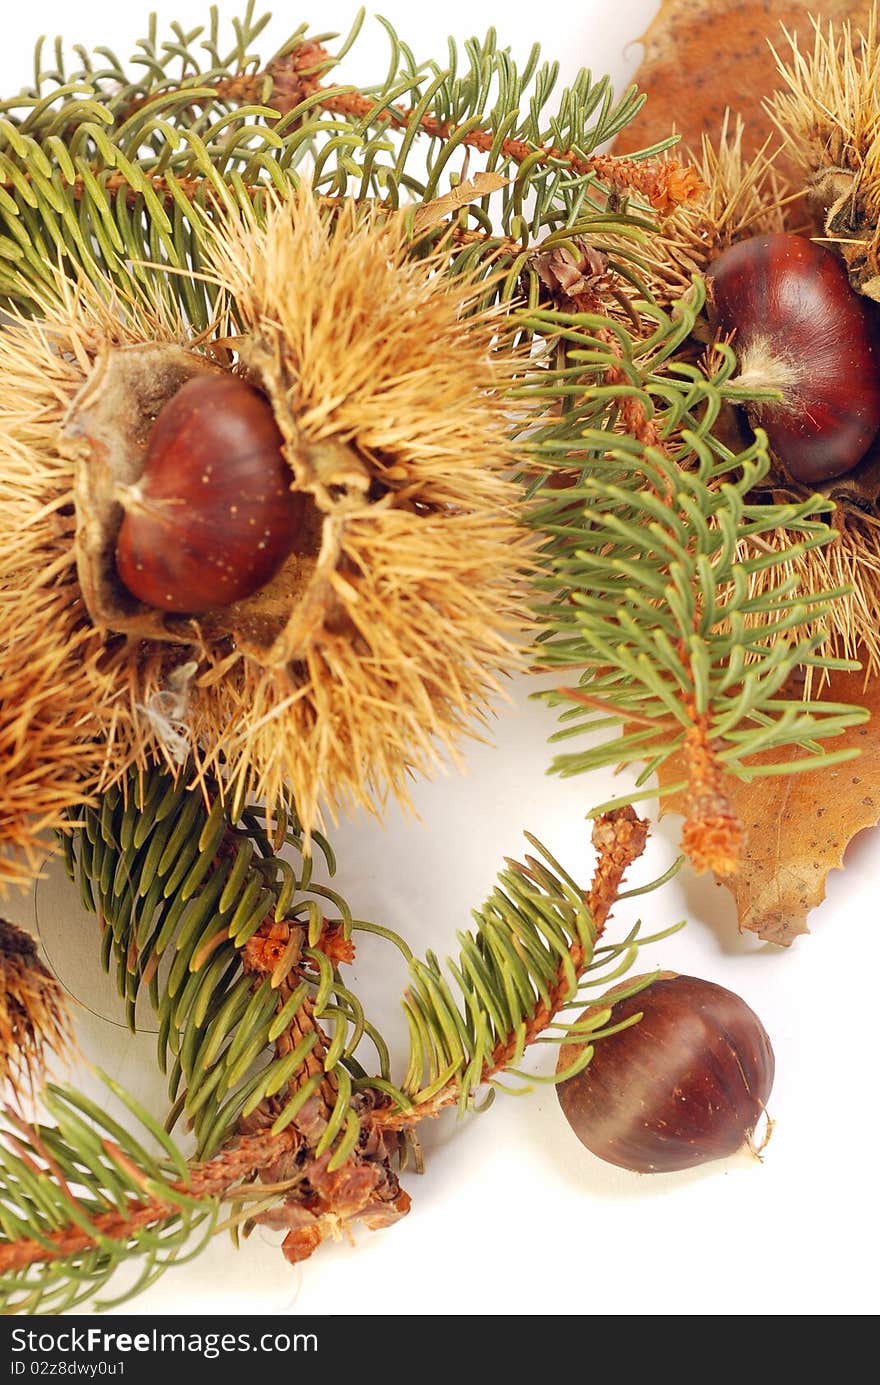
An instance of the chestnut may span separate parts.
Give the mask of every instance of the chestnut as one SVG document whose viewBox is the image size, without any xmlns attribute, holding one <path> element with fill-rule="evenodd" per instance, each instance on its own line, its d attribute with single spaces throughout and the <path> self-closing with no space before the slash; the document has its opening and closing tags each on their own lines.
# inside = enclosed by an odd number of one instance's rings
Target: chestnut
<svg viewBox="0 0 880 1385">
<path fill-rule="evenodd" d="M 129 592 L 147 605 L 169 612 L 195 614 L 244 599 L 271 581 L 296 545 L 304 517 L 305 497 L 290 490 L 292 474 L 282 452 L 282 438 L 267 400 L 238 376 L 211 373 L 190 378 L 161 408 L 150 433 L 143 473 L 137 483 L 119 494 L 125 512 L 116 542 L 115 558 L 118 576 Z"/>
<path fill-rule="evenodd" d="M 749 404 L 749 415 L 766 430 L 771 448 L 793 479 L 808 484 L 822 483 L 852 470 L 862 459 L 880 428 L 880 372 L 869 304 L 852 289 L 845 266 L 833 253 L 800 235 L 779 233 L 742 240 L 725 250 L 710 266 L 707 277 L 718 328 L 732 334 L 741 372 L 735 383 L 748 387 L 780 389 L 782 402 Z"/>
<path fill-rule="evenodd" d="M 770 1040 L 760 1020 L 741 998 L 717 984 L 690 976 L 662 973 L 641 990 L 616 1001 L 614 990 L 581 1018 L 611 1006 L 611 1026 L 642 1013 L 642 1018 L 628 1027 L 596 1040 L 594 1055 L 584 1070 L 558 1083 L 559 1103 L 575 1134 L 591 1152 L 611 1163 L 636 1172 L 666 1172 L 684 1169 L 733 1154 L 749 1141 L 772 1089 L 775 1062 Z M 584 1044 L 568 1043 L 561 1048 L 557 1072 L 563 1073 L 573 1065 Z M 616 989 L 630 992 L 634 983 Z"/>
</svg>

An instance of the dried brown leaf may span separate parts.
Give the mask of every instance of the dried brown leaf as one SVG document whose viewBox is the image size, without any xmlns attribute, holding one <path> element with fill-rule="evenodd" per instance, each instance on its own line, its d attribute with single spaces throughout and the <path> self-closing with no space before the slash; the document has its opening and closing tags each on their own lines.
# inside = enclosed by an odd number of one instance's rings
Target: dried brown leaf
<svg viewBox="0 0 880 1385">
<path fill-rule="evenodd" d="M 452 188 L 448 193 L 425 204 L 416 211 L 413 221 L 414 233 L 419 234 L 437 226 L 460 209 L 508 185 L 513 180 L 491 170 L 478 173 L 471 179 Z"/>
<path fill-rule="evenodd" d="M 642 38 L 646 53 L 635 80 L 649 98 L 641 113 L 622 132 L 615 144 L 615 153 L 628 152 L 649 146 L 675 130 L 681 135 L 683 145 L 699 151 L 703 133 L 717 141 L 727 107 L 743 113 L 747 122 L 742 146 L 745 158 L 753 157 L 768 137 L 777 133 L 761 104 L 780 84 L 769 42 L 780 43 L 783 24 L 809 44 L 813 31 L 809 20 L 851 20 L 856 28 L 866 25 L 871 6 L 870 0 L 664 0 L 659 12 Z"/>
<path fill-rule="evenodd" d="M 831 700 L 868 707 L 873 720 L 850 729 L 834 740 L 831 749 L 854 747 L 860 750 L 859 758 L 824 769 L 757 779 L 748 784 L 729 779 L 728 795 L 742 822 L 744 833 L 740 869 L 723 881 L 735 898 L 740 928 L 781 946 L 789 946 L 799 934 L 807 932 L 807 914 L 824 899 L 828 872 L 841 867 L 847 845 L 860 830 L 880 822 L 880 678 L 874 678 L 865 686 L 861 672 L 833 673 L 823 696 Z M 661 785 L 682 779 L 682 765 L 670 760 L 660 772 Z M 662 800 L 661 814 L 684 811 L 684 795 L 672 794 Z M 780 752 L 755 756 L 754 763 L 780 762 Z M 793 762 L 807 753 L 793 748 L 782 755 Z"/>
</svg>

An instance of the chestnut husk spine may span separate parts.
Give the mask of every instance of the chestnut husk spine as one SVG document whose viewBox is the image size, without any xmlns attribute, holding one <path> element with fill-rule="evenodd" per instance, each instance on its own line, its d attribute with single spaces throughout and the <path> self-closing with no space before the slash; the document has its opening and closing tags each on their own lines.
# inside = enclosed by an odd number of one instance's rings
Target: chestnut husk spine
<svg viewBox="0 0 880 1385">
<path fill-rule="evenodd" d="M 620 1025 L 641 1013 L 641 1020 L 597 1040 L 592 1058 L 584 1069 L 558 1083 L 557 1095 L 565 1117 L 584 1146 L 605 1161 L 634 1172 L 650 1173 L 682 1170 L 728 1156 L 751 1144 L 753 1133 L 763 1114 L 772 1088 L 775 1066 L 773 1049 L 761 1020 L 739 996 L 712 982 L 685 975 L 661 973 L 654 979 L 640 978 L 614 990 L 584 1013 L 581 1021 L 610 1006 L 610 1025 Z M 583 1043 L 566 1043 L 561 1049 L 557 1072 L 567 1072 L 583 1049 Z"/>
</svg>

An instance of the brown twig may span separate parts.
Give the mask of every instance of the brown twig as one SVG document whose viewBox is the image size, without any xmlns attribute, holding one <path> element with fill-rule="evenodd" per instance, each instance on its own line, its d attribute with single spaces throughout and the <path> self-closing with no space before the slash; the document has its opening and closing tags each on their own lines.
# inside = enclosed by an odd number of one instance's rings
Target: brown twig
<svg viewBox="0 0 880 1385">
<path fill-rule="evenodd" d="M 724 773 L 711 739 L 708 715 L 697 712 L 692 698 L 687 702 L 691 725 L 685 736 L 684 755 L 688 781 L 686 818 L 682 834 L 682 849 L 698 872 L 712 871 L 721 878 L 734 874 L 738 867 L 745 834 L 743 826 L 724 787 Z"/>
<path fill-rule="evenodd" d="M 656 419 L 649 416 L 641 400 L 634 394 L 628 393 L 617 400 L 620 420 L 624 431 L 645 445 L 665 450 Z M 631 391 L 632 383 L 622 366 L 614 364 L 607 367 L 603 373 L 604 384 L 612 386 L 623 386 Z M 600 328 L 596 334 L 609 348 L 616 360 L 622 360 L 623 355 L 620 343 L 615 333 L 608 328 Z M 664 498 L 667 503 L 670 498 L 668 493 Z"/>
<path fill-rule="evenodd" d="M 309 1257 L 325 1238 L 339 1235 L 340 1229 L 360 1219 L 370 1226 L 386 1225 L 409 1212 L 410 1198 L 400 1187 L 394 1166 L 400 1151 L 398 1134 L 373 1128 L 374 1094 L 367 1092 L 352 1096 L 347 1114 L 354 1114 L 360 1125 L 360 1137 L 350 1156 L 331 1172 L 332 1148 L 321 1155 L 317 1151 L 339 1101 L 339 1084 L 333 1066 L 325 1066 L 330 1040 L 315 1014 L 314 1002 L 307 996 L 275 1043 L 276 1058 L 286 1057 L 310 1034 L 317 1036 L 310 1052 L 281 1094 L 265 1099 L 242 1127 L 249 1130 L 270 1128 L 277 1116 L 306 1083 L 319 1079 L 315 1089 L 302 1106 L 293 1123 L 301 1141 L 298 1184 L 267 1213 L 259 1214 L 254 1220 L 288 1231 L 281 1248 L 285 1258 L 294 1263 Z M 293 922 L 267 920 L 243 949 L 243 967 L 260 984 L 267 976 L 277 991 L 279 1013 L 304 977 L 314 976 L 314 964 L 306 952 L 306 929 Z M 354 947 L 340 925 L 325 921 L 312 951 L 322 952 L 334 963 L 353 961 Z M 271 1180 L 289 1172 L 288 1161 L 283 1159 L 260 1173 Z"/>
<path fill-rule="evenodd" d="M 708 715 L 697 713 L 693 698 L 684 700 L 690 721 L 684 740 L 685 769 L 688 783 L 686 819 L 682 835 L 682 849 L 698 872 L 712 871 L 721 878 L 733 874 L 737 870 L 744 837 L 744 828 L 724 787 L 724 772 L 712 741 Z M 560 694 L 581 705 L 617 717 L 622 715 L 619 707 L 576 688 L 557 688 Z M 625 716 L 626 727 L 647 727 L 657 734 L 680 732 L 680 725 L 665 717 L 652 718 L 628 711 Z M 687 650 L 682 650 L 682 658 L 687 662 Z"/>
<path fill-rule="evenodd" d="M 47 1243 L 23 1237 L 0 1246 L 0 1274 L 10 1273 L 35 1264 L 91 1251 L 104 1239 L 128 1242 L 139 1230 L 173 1220 L 179 1216 L 180 1209 L 176 1201 L 154 1195 L 143 1201 L 130 1201 L 124 1212 L 113 1210 L 93 1216 L 89 1232 L 79 1226 L 67 1226 L 46 1236 Z M 290 1129 L 274 1137 L 265 1132 L 249 1137 L 242 1137 L 234 1147 L 223 1151 L 207 1164 L 193 1167 L 190 1178 L 169 1184 L 169 1193 L 182 1193 L 190 1197 L 223 1197 L 244 1180 L 277 1163 L 280 1158 L 295 1151 L 300 1141 L 297 1131 Z M 25 1131 L 30 1144 L 40 1153 L 41 1142 L 35 1129 L 19 1124 L 13 1112 L 6 1114 Z"/>
<path fill-rule="evenodd" d="M 595 823 L 591 839 L 598 853 L 592 881 L 585 901 L 590 912 L 594 930 L 593 943 L 601 937 L 627 870 L 644 850 L 649 831 L 647 822 L 639 818 L 632 807 L 626 806 L 603 815 Z M 526 1026 L 526 1046 L 533 1042 L 554 1020 L 561 1007 L 571 996 L 571 980 L 566 968 L 560 966 L 557 981 L 550 993 L 549 1003 L 540 1004 Z M 502 1071 L 508 1066 L 516 1049 L 516 1036 L 511 1035 L 507 1040 L 496 1046 L 484 1070 L 484 1081 Z M 581 942 L 574 941 L 569 955 L 577 979 L 581 977 L 593 954 L 586 956 Z"/>
<path fill-rule="evenodd" d="M 374 101 L 357 91 L 336 91 L 321 84 L 321 73 L 332 64 L 332 57 L 321 44 L 305 41 L 260 72 L 219 79 L 213 84 L 211 98 L 195 92 L 189 105 L 197 107 L 210 101 L 226 105 L 263 103 L 284 118 L 305 101 L 317 97 L 317 104 L 328 112 L 367 123 L 382 119 L 394 130 L 409 130 L 415 115 L 411 108 Z M 634 159 L 607 153 L 586 156 L 551 145 L 540 149 L 521 139 L 507 138 L 500 145 L 501 156 L 518 165 L 532 158 L 540 167 L 567 165 L 575 174 L 594 175 L 618 188 L 640 194 L 662 217 L 693 200 L 704 188 L 696 169 L 669 158 Z M 418 118 L 418 130 L 427 137 L 446 142 L 458 134 L 456 125 L 427 114 Z M 165 87 L 138 98 L 115 114 L 117 128 L 149 108 L 151 101 L 167 96 L 173 87 Z M 477 129 L 466 132 L 458 141 L 464 147 L 489 153 L 497 138 L 491 130 Z M 202 179 L 181 179 L 178 185 L 189 198 L 189 183 L 202 186 Z M 82 195 L 83 183 L 79 179 L 73 184 L 75 195 Z M 14 185 L 5 180 L 0 186 L 11 192 Z M 119 179 L 119 187 L 126 184 L 120 174 L 111 176 Z"/>
<path fill-rule="evenodd" d="M 594 175 L 620 188 L 641 194 L 654 209 L 664 216 L 701 193 L 703 185 L 695 169 L 670 159 L 648 159 L 641 161 L 611 154 L 600 154 L 583 157 L 573 151 L 550 145 L 538 150 L 525 140 L 508 138 L 501 141 L 501 156 L 519 165 L 538 154 L 535 163 L 542 168 L 565 163 L 573 172 L 583 175 Z M 409 128 L 414 114 L 412 110 L 397 106 L 388 108 L 356 92 L 328 94 L 320 103 L 326 111 L 368 121 L 379 116 L 386 118 L 392 128 L 404 130 Z M 425 114 L 419 120 L 419 131 L 431 138 L 447 141 L 457 134 L 457 126 Z M 459 143 L 465 147 L 488 153 L 496 142 L 494 132 L 477 128 L 460 137 Z"/>
<path fill-rule="evenodd" d="M 242 951 L 243 971 L 254 975 L 257 985 L 268 975 L 277 994 L 277 1011 L 281 1010 L 306 975 L 314 974 L 310 963 L 302 957 L 307 935 L 302 927 L 285 921 L 275 922 L 267 921 L 245 945 Z M 315 1045 L 285 1091 L 283 1101 L 273 1107 L 273 1117 L 298 1089 L 314 1077 L 321 1076 L 318 1094 L 326 1119 L 330 1116 L 338 1094 L 338 1084 L 332 1071 L 326 1073 L 324 1063 L 330 1040 L 314 1015 L 314 1004 L 307 996 L 289 1024 L 275 1042 L 276 1057 L 281 1058 L 293 1051 L 308 1035 L 315 1033 Z M 326 927 L 317 949 L 323 951 L 322 940 L 327 931 Z"/>
</svg>

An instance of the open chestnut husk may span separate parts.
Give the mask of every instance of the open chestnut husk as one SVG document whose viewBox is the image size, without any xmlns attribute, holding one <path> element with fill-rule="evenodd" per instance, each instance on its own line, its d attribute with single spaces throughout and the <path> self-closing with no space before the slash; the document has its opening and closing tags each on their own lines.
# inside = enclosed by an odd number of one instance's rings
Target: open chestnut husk
<svg viewBox="0 0 880 1385">
<path fill-rule="evenodd" d="M 67 299 L 57 327 L 22 328 L 9 360 L 22 400 L 0 417 L 9 455 L 31 458 L 18 502 L 2 516 L 7 536 L 40 515 L 28 562 L 6 559 L 7 582 L 23 603 L 53 566 L 70 577 L 57 619 L 34 630 L 36 647 L 58 647 L 88 693 L 72 722 L 81 745 L 108 738 L 103 784 L 159 753 L 169 759 L 187 742 L 201 774 L 219 778 L 235 801 L 293 796 L 304 831 L 359 804 L 373 811 L 390 794 L 406 799 L 413 774 L 428 771 L 489 706 L 500 670 L 519 665 L 518 631 L 527 624 L 525 571 L 532 538 L 516 516 L 518 445 L 512 441 L 507 386 L 522 368 L 506 326 L 480 311 L 486 288 L 478 273 L 440 274 L 433 258 L 413 260 L 411 227 L 402 214 L 377 219 L 365 205 L 343 199 L 330 216 L 306 180 L 255 219 L 218 211 L 211 237 L 211 268 L 217 279 L 216 321 L 193 341 L 172 312 L 155 315 L 151 294 L 116 319 L 113 287 L 100 282 Z M 216 564 L 215 535 L 200 527 L 198 550 L 172 586 L 158 566 L 150 590 L 139 587 L 121 527 L 143 501 L 159 417 L 186 398 L 187 380 L 243 381 L 272 415 L 263 437 L 270 474 L 270 519 L 284 517 L 272 539 L 284 552 L 295 526 L 293 548 L 264 586 L 241 599 L 228 585 L 204 592 L 196 583 L 265 552 L 246 530 Z M 205 467 L 178 498 L 184 536 L 195 530 L 193 510 L 212 507 L 215 488 Z M 217 430 L 209 409 L 195 433 L 199 461 L 212 462 L 207 436 Z M 302 521 L 292 525 L 285 488 L 303 504 Z M 239 500 L 227 494 L 216 518 L 225 526 Z M 74 504 L 59 522 L 54 506 L 69 493 Z"/>
<path fill-rule="evenodd" d="M 636 980 L 619 989 L 628 993 L 618 1001 L 613 991 L 584 1013 L 582 1020 L 610 1007 L 610 1025 L 617 1025 L 641 1013 L 640 1021 L 597 1040 L 589 1065 L 557 1086 L 559 1103 L 575 1134 L 588 1150 L 610 1163 L 635 1172 L 671 1172 L 729 1156 L 748 1143 L 765 1109 L 773 1083 L 775 1063 L 771 1042 L 759 1018 L 740 997 L 713 982 L 673 973 L 663 973 L 632 995 Z M 584 1045 L 570 1042 L 561 1048 L 557 1070 L 561 1074 L 572 1067 Z"/>
<path fill-rule="evenodd" d="M 162 407 L 151 430 L 142 474 L 135 484 L 118 489 L 124 515 L 115 546 L 116 572 L 128 591 L 145 604 L 163 611 L 195 614 L 242 600 L 264 587 L 277 573 L 296 544 L 303 519 L 304 497 L 291 491 L 292 474 L 282 452 L 283 440 L 268 401 L 245 381 L 230 374 L 208 373 L 191 377 Z"/>
<path fill-rule="evenodd" d="M 852 289 L 844 264 L 831 252 L 802 236 L 782 232 L 739 241 L 728 248 L 710 265 L 707 276 L 715 323 L 722 333 L 731 334 L 741 370 L 734 383 L 750 388 L 780 390 L 782 401 L 748 405 L 751 420 L 766 430 L 771 448 L 793 479 L 812 486 L 850 472 L 862 460 L 880 429 L 880 371 L 871 306 Z"/>
</svg>

